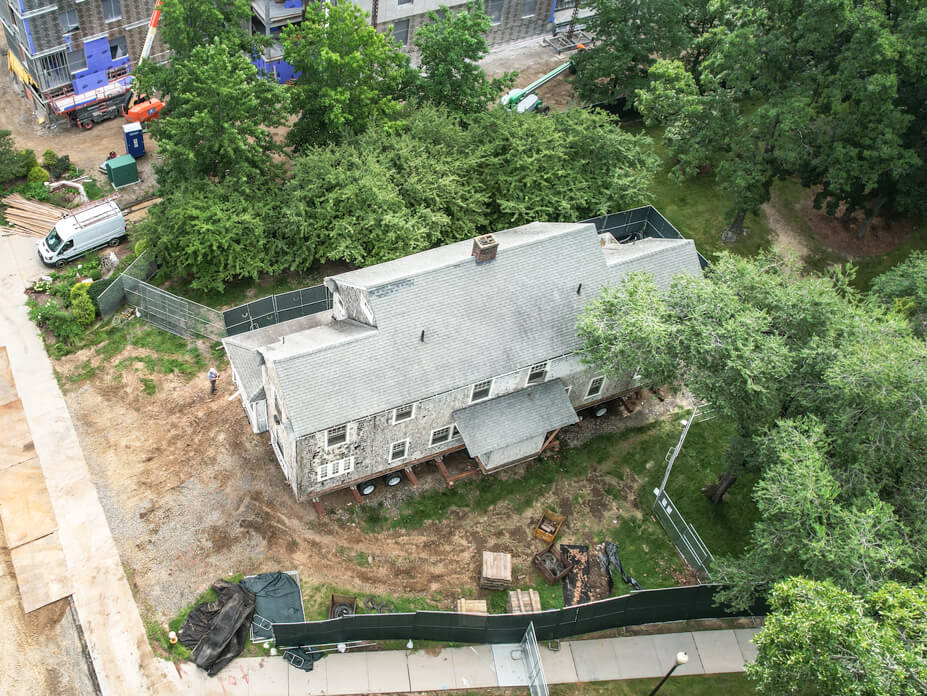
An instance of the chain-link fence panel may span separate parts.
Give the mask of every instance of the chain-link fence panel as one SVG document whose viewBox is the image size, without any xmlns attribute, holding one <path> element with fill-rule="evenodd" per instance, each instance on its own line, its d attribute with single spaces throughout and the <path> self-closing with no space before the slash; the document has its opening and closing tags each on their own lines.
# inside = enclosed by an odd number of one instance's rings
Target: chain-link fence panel
<svg viewBox="0 0 927 696">
<path fill-rule="evenodd" d="M 710 577 L 709 569 L 714 560 L 712 555 L 694 528 L 688 524 L 668 495 L 665 490 L 660 493 L 658 489 L 659 494 L 652 509 L 655 516 L 670 537 L 681 556 L 702 581 L 707 581 Z"/>
</svg>

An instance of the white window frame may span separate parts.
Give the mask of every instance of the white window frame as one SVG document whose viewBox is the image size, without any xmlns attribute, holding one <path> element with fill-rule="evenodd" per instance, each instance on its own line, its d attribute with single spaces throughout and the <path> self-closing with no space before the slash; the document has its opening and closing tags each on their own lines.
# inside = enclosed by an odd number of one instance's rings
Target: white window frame
<svg viewBox="0 0 927 696">
<path fill-rule="evenodd" d="M 121 0 L 101 0 L 101 4 L 103 8 L 104 21 L 107 23 L 120 20 L 123 16 L 121 5 Z M 116 11 L 116 15 L 108 18 L 106 17 L 107 4 Z"/>
<path fill-rule="evenodd" d="M 593 399 L 601 395 L 606 379 L 604 375 L 598 375 L 590 380 L 584 399 L 587 400 Z M 593 386 L 597 380 L 601 380 L 597 390 L 593 394 L 592 392 Z"/>
<path fill-rule="evenodd" d="M 534 17 L 537 13 L 537 8 L 538 0 L 533 0 L 533 2 L 533 6 L 530 13 L 525 13 L 526 6 L 531 0 L 522 0 L 522 11 L 521 18 L 527 18 Z"/>
<path fill-rule="evenodd" d="M 525 386 L 544 383 L 547 379 L 547 375 L 549 371 L 550 361 L 545 361 L 545 362 L 532 365 L 529 369 Z M 532 380 L 532 376 L 535 372 L 539 372 L 541 374 L 541 378 Z"/>
<path fill-rule="evenodd" d="M 462 436 L 456 424 L 453 424 L 452 427 L 450 440 L 453 441 L 453 440 L 461 438 Z"/>
<path fill-rule="evenodd" d="M 417 405 L 414 403 L 404 405 L 393 410 L 392 415 L 392 423 L 395 424 L 413 420 L 415 416 L 416 406 Z M 410 408 L 409 415 L 401 418 L 398 417 L 399 411 L 406 408 Z"/>
<path fill-rule="evenodd" d="M 355 456 L 350 456 L 335 461 L 322 463 L 317 468 L 317 482 L 322 482 L 353 471 L 355 463 Z"/>
<path fill-rule="evenodd" d="M 62 33 L 70 33 L 79 30 L 79 22 L 76 8 L 70 9 L 60 9 L 58 13 L 58 22 L 61 29 Z M 70 20 L 72 16 L 74 20 Z"/>
<path fill-rule="evenodd" d="M 502 23 L 502 19 L 505 8 L 505 4 L 504 0 L 487 0 L 484 9 L 484 13 L 490 17 L 492 26 L 496 26 Z M 491 12 L 491 8 L 498 2 L 498 18 Z"/>
<path fill-rule="evenodd" d="M 333 427 L 326 430 L 325 435 L 325 448 L 330 449 L 349 442 L 349 427 L 347 423 L 343 425 Z M 344 440 L 339 442 L 331 443 L 330 440 L 331 432 L 340 429 L 344 428 Z"/>
<path fill-rule="evenodd" d="M 390 443 L 389 456 L 388 462 L 393 463 L 398 462 L 409 457 L 409 440 L 407 437 L 406 439 Z M 403 445 L 403 455 L 394 458 L 394 451 L 397 445 Z"/>
<path fill-rule="evenodd" d="M 453 439 L 451 435 L 455 426 L 451 425 L 448 425 L 432 430 L 429 439 L 429 446 L 432 447 L 448 443 Z M 446 436 L 440 440 L 435 440 L 435 434 L 443 430 L 446 431 Z"/>
<path fill-rule="evenodd" d="M 478 401 L 482 401 L 491 397 L 492 390 L 494 379 L 489 379 L 473 384 L 471 388 L 470 403 L 474 403 Z M 487 395 L 476 399 L 475 394 L 478 388 L 488 384 Z"/>
</svg>

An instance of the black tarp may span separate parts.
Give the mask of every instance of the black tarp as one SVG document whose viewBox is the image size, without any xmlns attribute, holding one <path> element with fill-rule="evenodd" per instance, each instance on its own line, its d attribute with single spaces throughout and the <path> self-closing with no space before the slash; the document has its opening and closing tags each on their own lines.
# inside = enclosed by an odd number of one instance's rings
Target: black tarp
<svg viewBox="0 0 927 696">
<path fill-rule="evenodd" d="M 239 585 L 218 579 L 211 588 L 217 595 L 217 600 L 198 605 L 190 613 L 178 633 L 180 643 L 191 650 L 191 660 L 211 676 L 215 675 L 241 653 L 245 645 L 255 604 L 255 596 Z"/>
<path fill-rule="evenodd" d="M 305 621 L 299 585 L 291 575 L 283 572 L 272 572 L 246 577 L 240 582 L 241 586 L 255 595 L 255 608 L 251 626 L 251 636 L 254 643 L 273 639 L 272 623 L 291 623 Z"/>
</svg>

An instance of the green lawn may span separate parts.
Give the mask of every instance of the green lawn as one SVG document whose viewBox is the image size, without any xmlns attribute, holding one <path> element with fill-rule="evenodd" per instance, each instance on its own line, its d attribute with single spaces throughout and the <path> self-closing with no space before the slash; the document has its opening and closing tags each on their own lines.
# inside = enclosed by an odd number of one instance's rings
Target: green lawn
<svg viewBox="0 0 927 696">
<path fill-rule="evenodd" d="M 723 674 L 706 676 L 672 676 L 659 690 L 659 696 L 750 696 L 756 693 L 752 685 L 744 674 Z M 650 693 L 660 679 L 639 679 L 636 680 L 555 685 L 550 686 L 551 696 L 643 696 Z"/>
<path fill-rule="evenodd" d="M 721 241 L 721 233 L 733 217 L 732 208 L 732 197 L 719 189 L 713 174 L 700 175 L 678 184 L 671 180 L 669 172 L 673 165 L 668 153 L 662 142 L 663 127 L 644 128 L 641 124 L 626 127 L 630 132 L 647 133 L 653 140 L 653 151 L 661 158 L 661 165 L 651 187 L 652 204 L 686 237 L 694 240 L 699 251 L 710 260 L 718 251 L 727 250 L 746 256 L 754 255 L 759 249 L 769 247 L 771 232 L 763 216 L 749 215 L 745 220 L 746 235 L 733 244 L 727 244 Z"/>
</svg>

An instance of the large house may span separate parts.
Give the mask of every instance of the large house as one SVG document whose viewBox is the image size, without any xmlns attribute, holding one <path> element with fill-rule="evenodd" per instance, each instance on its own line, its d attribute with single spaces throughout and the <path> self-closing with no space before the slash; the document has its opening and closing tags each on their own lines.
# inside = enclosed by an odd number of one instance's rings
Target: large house
<svg viewBox="0 0 927 696">
<path fill-rule="evenodd" d="M 487 474 L 538 455 L 553 432 L 578 420 L 576 412 L 635 389 L 633 364 L 624 378 L 611 378 L 580 362 L 576 322 L 586 304 L 632 271 L 649 270 L 663 287 L 678 273 L 700 274 L 699 257 L 691 240 L 647 238 L 621 243 L 587 223 L 542 223 L 538 222 L 437 248 L 381 264 L 329 277 L 324 282 L 332 294 L 331 310 L 227 338 L 224 342 L 248 417 L 255 432 L 269 430 L 272 448 L 297 498 L 312 497 L 365 482 L 465 448 Z"/>
</svg>

